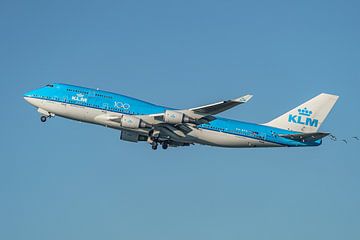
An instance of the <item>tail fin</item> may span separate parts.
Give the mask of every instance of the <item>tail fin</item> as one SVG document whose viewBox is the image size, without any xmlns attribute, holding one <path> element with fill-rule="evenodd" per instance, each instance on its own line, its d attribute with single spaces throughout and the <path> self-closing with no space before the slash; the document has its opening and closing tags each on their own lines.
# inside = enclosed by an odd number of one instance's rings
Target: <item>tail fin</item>
<svg viewBox="0 0 360 240">
<path fill-rule="evenodd" d="M 334 106 L 339 97 L 339 96 L 323 93 L 322 93 L 306 102 L 273 120 L 265 124 L 264 125 L 288 130 L 307 133 L 312 132 L 316 132 L 324 121 L 331 110 Z"/>
</svg>

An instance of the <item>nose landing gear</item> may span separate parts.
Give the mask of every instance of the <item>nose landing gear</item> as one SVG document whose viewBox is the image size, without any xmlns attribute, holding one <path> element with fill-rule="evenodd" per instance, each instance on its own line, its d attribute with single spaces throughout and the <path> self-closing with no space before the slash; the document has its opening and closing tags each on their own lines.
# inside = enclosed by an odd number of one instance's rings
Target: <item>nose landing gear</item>
<svg viewBox="0 0 360 240">
<path fill-rule="evenodd" d="M 49 118 L 55 117 L 55 114 L 51 113 L 47 114 L 49 115 L 44 115 L 42 114 L 40 118 L 41 122 L 43 122 L 43 123 L 47 121 L 48 117 Z"/>
<path fill-rule="evenodd" d="M 40 118 L 41 122 L 46 122 L 47 118 L 46 116 L 41 116 Z"/>
<path fill-rule="evenodd" d="M 47 118 L 55 117 L 55 114 L 49 112 L 41 108 L 38 108 L 37 110 L 41 117 L 40 118 L 41 122 L 46 122 Z"/>
</svg>

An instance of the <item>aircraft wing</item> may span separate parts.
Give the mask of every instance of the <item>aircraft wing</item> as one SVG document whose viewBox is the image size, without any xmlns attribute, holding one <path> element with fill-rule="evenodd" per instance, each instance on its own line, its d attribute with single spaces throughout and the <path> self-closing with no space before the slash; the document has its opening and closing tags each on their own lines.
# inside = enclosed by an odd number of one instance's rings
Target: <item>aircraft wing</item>
<svg viewBox="0 0 360 240">
<path fill-rule="evenodd" d="M 301 142 L 312 142 L 323 138 L 329 135 L 331 133 L 315 132 L 313 133 L 306 133 L 292 134 L 288 134 L 280 135 L 278 136 L 293 140 Z"/>
<path fill-rule="evenodd" d="M 204 118 L 204 117 L 208 116 L 212 116 L 218 114 L 234 107 L 241 104 L 245 103 L 250 100 L 253 96 L 251 95 L 246 95 L 241 97 L 229 100 L 227 100 L 215 103 L 197 107 L 188 109 L 180 110 L 176 110 L 196 119 Z"/>
<path fill-rule="evenodd" d="M 223 112 L 240 104 L 246 103 L 248 101 L 252 98 L 252 95 L 246 95 L 241 97 L 229 100 L 219 102 L 198 107 L 188 109 L 178 110 L 167 110 L 161 113 L 146 115 L 137 115 L 133 117 L 141 119 L 143 126 L 147 126 L 154 130 L 160 131 L 163 136 L 167 136 L 171 139 L 179 137 L 183 138 L 190 132 L 198 125 L 212 121 L 216 119 L 215 115 L 219 113 Z M 171 115 L 173 114 L 186 116 L 188 118 L 192 121 L 184 122 L 178 122 L 170 123 L 166 121 L 166 114 Z M 105 122 L 108 121 L 120 123 L 125 120 L 123 117 L 107 115 L 106 113 L 103 117 Z M 173 112 L 168 114 L 167 111 Z"/>
<path fill-rule="evenodd" d="M 231 100 L 227 100 L 211 104 L 198 107 L 189 109 L 189 111 L 191 111 L 197 114 L 208 115 L 215 115 L 219 113 L 223 112 L 240 104 L 245 103 L 250 100 L 253 96 L 251 95 L 247 95 Z"/>
<path fill-rule="evenodd" d="M 211 121 L 217 119 L 213 116 L 219 113 L 223 112 L 240 104 L 246 103 L 248 101 L 254 96 L 250 95 L 246 95 L 241 97 L 229 100 L 227 100 L 206 105 L 193 108 L 187 109 L 174 110 L 174 111 L 185 114 L 186 116 L 190 117 L 195 120 L 196 120 L 196 125 Z M 160 113 L 158 114 L 148 115 L 156 120 L 160 121 L 160 123 L 161 123 L 164 117 L 165 113 Z M 148 117 L 144 117 L 147 118 L 148 120 Z"/>
</svg>

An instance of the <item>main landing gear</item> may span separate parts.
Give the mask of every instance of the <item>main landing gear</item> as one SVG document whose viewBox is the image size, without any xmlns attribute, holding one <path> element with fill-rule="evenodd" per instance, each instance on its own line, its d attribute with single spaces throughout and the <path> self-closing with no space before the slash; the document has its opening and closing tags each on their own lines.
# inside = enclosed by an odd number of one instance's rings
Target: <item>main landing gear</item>
<svg viewBox="0 0 360 240">
<path fill-rule="evenodd" d="M 157 150 L 159 142 L 161 144 L 162 148 L 162 149 L 166 150 L 169 146 L 168 142 L 163 142 L 153 141 L 151 144 L 153 150 Z"/>
<path fill-rule="evenodd" d="M 160 140 L 159 136 L 160 134 L 161 133 L 157 130 L 152 129 L 152 130 L 149 131 L 149 141 L 153 150 L 157 150 L 159 143 L 162 147 L 162 149 L 166 150 L 169 146 L 169 141 L 167 140 Z"/>
</svg>

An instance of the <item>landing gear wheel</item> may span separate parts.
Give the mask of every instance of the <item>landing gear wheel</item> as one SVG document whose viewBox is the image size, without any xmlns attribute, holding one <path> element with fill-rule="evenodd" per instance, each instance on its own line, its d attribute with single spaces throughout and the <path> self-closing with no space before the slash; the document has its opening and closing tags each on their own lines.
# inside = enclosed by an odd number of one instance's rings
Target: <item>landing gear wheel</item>
<svg viewBox="0 0 360 240">
<path fill-rule="evenodd" d="M 156 142 L 154 142 L 150 145 L 152 145 L 152 149 L 155 150 L 157 149 L 158 145 Z"/>
<path fill-rule="evenodd" d="M 47 118 L 46 116 L 41 116 L 40 120 L 42 121 L 40 122 L 46 122 Z"/>
<path fill-rule="evenodd" d="M 168 143 L 165 142 L 162 144 L 162 147 L 165 151 L 168 147 Z"/>
</svg>

